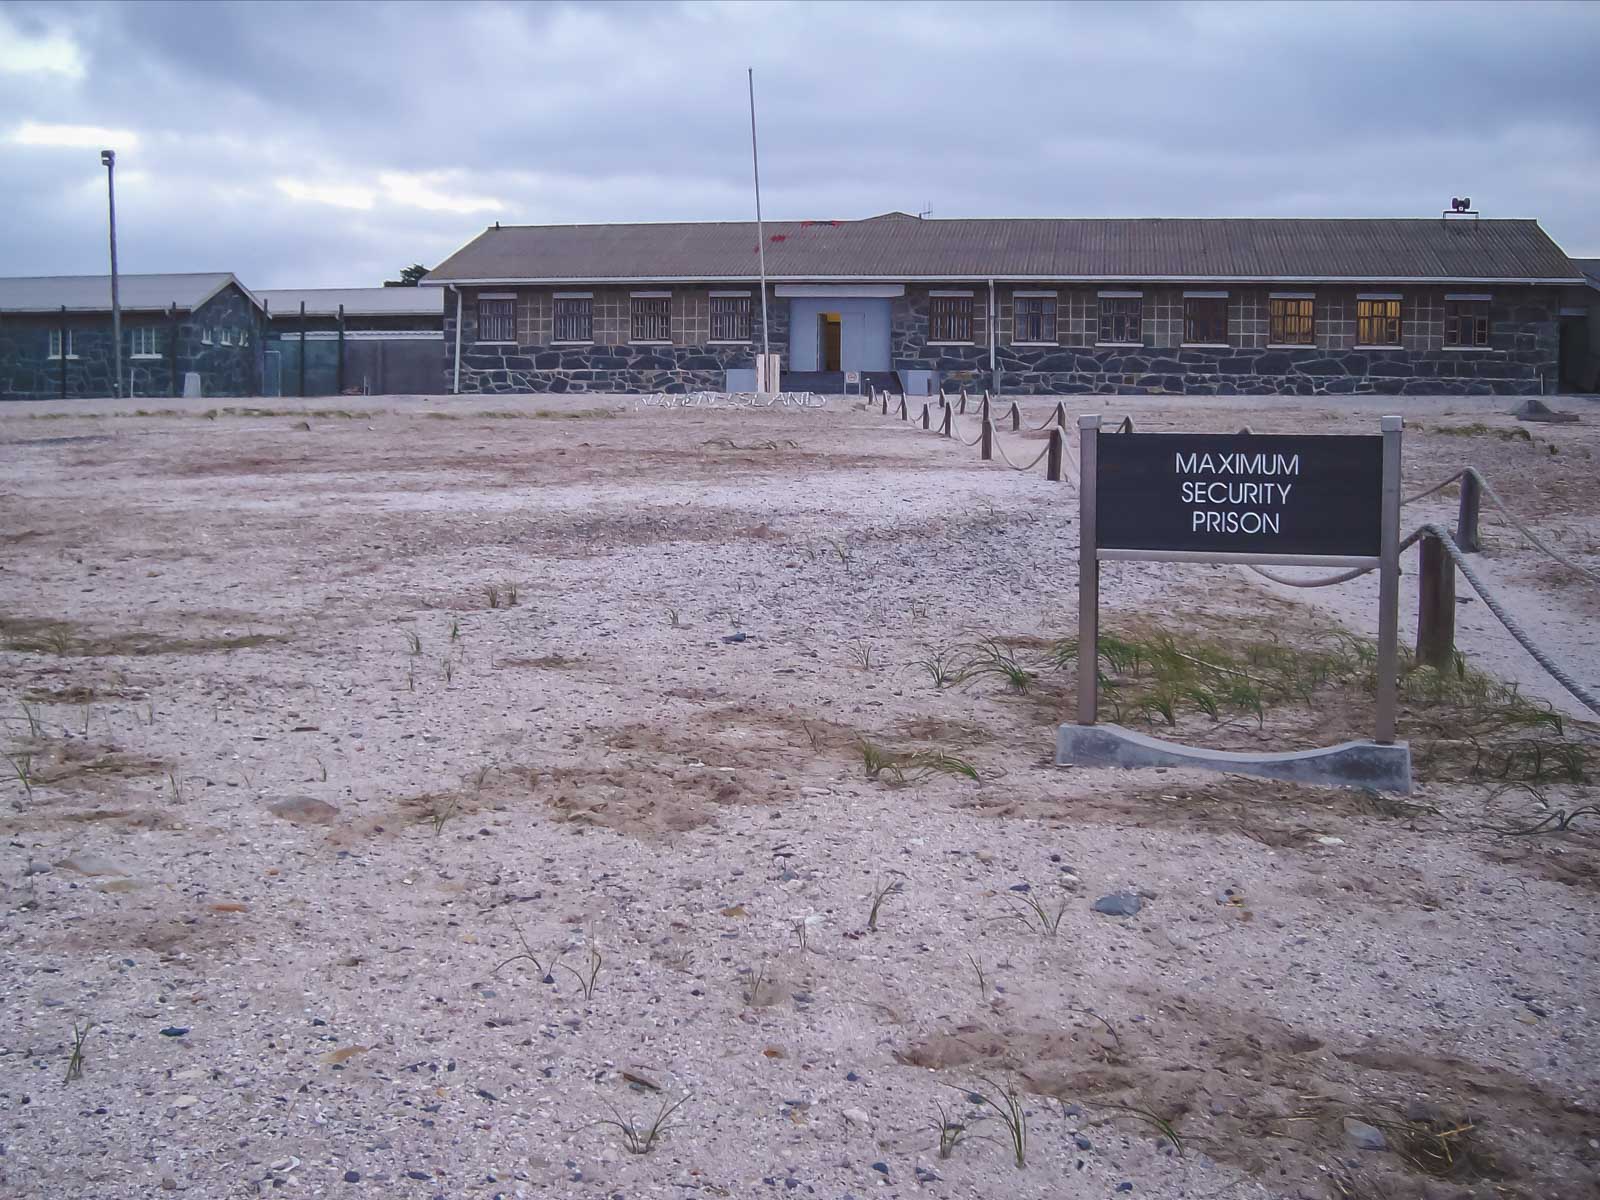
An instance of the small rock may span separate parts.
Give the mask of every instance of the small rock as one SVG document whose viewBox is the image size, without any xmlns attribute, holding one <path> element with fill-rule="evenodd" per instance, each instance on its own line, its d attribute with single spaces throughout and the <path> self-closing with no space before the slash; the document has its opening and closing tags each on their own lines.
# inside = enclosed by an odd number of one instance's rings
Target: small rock
<svg viewBox="0 0 1600 1200">
<path fill-rule="evenodd" d="M 125 876 L 129 873 L 119 865 L 102 856 L 86 853 L 71 856 L 55 864 L 58 868 L 91 877 L 104 876 Z"/>
<path fill-rule="evenodd" d="M 1110 916 L 1123 917 L 1135 915 L 1142 909 L 1142 900 L 1136 893 L 1122 892 L 1104 896 L 1095 901 L 1092 907 L 1095 912 Z"/>
<path fill-rule="evenodd" d="M 886 1162 L 879 1161 L 871 1164 L 871 1169 L 879 1172 L 886 1177 L 889 1175 L 889 1168 Z"/>
<path fill-rule="evenodd" d="M 1364 1150 L 1381 1151 L 1387 1148 L 1386 1139 L 1382 1131 L 1371 1125 L 1347 1116 L 1342 1123 L 1347 1140 L 1351 1145 Z"/>
<path fill-rule="evenodd" d="M 345 1172 L 343 1176 L 343 1180 L 348 1183 L 355 1183 L 360 1181 L 362 1175 L 357 1171 L 352 1169 Z"/>
<path fill-rule="evenodd" d="M 1008 890 L 1018 893 L 1029 893 L 1031 889 L 1030 885 L 1026 883 L 1012 885 Z"/>
<path fill-rule="evenodd" d="M 747 635 L 743 632 L 738 632 L 734 634 L 722 637 L 722 641 L 727 644 L 734 644 L 741 643 L 747 640 Z"/>
<path fill-rule="evenodd" d="M 865 1127 L 869 1121 L 869 1116 L 863 1109 L 856 1107 L 843 1109 L 842 1115 L 846 1122 Z"/>
<path fill-rule="evenodd" d="M 340 811 L 333 805 L 308 796 L 295 796 L 276 801 L 268 806 L 268 811 L 277 817 L 296 823 L 331 825 Z"/>
<path fill-rule="evenodd" d="M 1132 1192 L 1134 1187 L 1132 1181 L 1123 1181 L 1116 1186 L 1115 1191 L 1121 1193 Z"/>
<path fill-rule="evenodd" d="M 174 1177 L 170 1176 L 164 1176 L 161 1181 L 161 1188 L 165 1191 L 174 1191 L 178 1190 L 178 1184 Z"/>
<path fill-rule="evenodd" d="M 162 1036 L 171 1037 L 175 1038 L 184 1036 L 190 1031 L 190 1027 L 167 1026 L 163 1028 L 159 1031 Z"/>
<path fill-rule="evenodd" d="M 50 873 L 53 869 L 48 863 L 38 863 L 29 861 L 23 871 L 24 877 L 39 875 Z"/>
<path fill-rule="evenodd" d="M 1332 836 L 1324 835 L 1316 838 L 1317 843 L 1324 846 L 1337 846 L 1345 844 L 1343 839 Z"/>
<path fill-rule="evenodd" d="M 1093 1143 L 1088 1137 L 1080 1134 L 1074 1136 L 1074 1142 L 1077 1148 L 1082 1151 L 1090 1151 L 1093 1147 Z"/>
<path fill-rule="evenodd" d="M 935 1171 L 930 1168 L 919 1165 L 915 1168 L 915 1176 L 918 1181 L 924 1183 L 941 1181 L 942 1177 Z"/>
<path fill-rule="evenodd" d="M 177 1097 L 173 1102 L 173 1107 L 180 1109 L 188 1109 L 199 1102 L 199 1098 L 191 1094 L 187 1094 Z"/>
</svg>

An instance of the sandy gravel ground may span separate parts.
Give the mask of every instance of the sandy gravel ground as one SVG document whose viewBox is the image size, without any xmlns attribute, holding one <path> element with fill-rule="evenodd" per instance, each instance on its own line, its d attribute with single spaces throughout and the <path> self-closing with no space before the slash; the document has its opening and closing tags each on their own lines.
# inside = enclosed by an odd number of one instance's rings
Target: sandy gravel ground
<svg viewBox="0 0 1600 1200">
<path fill-rule="evenodd" d="M 1173 771 L 1120 774 L 1048 766 L 1062 688 L 1010 695 L 994 680 L 939 690 L 914 663 L 935 647 L 997 635 L 1038 656 L 1075 624 L 1073 493 L 835 400 L 829 412 L 653 411 L 621 399 L 380 400 L 297 403 L 288 415 L 118 414 L 130 405 L 13 405 L 0 412 L 0 690 L 6 747 L 31 782 L 6 779 L 0 859 L 0 1196 L 765 1197 L 1593 1197 L 1600 1182 L 1597 824 L 1532 838 L 1487 831 L 1484 816 L 1535 802 L 1479 785 L 1423 783 L 1420 809 L 1378 809 L 1364 796 Z M 1408 400 L 1410 486 L 1477 462 L 1520 513 L 1585 561 L 1597 563 L 1596 411 L 1585 423 L 1503 440 L 1493 405 Z M 1108 611 L 1292 634 L 1330 614 L 1364 630 L 1365 593 L 1279 595 L 1231 569 L 1127 565 L 1105 572 Z M 1600 679 L 1593 587 L 1551 570 L 1492 522 L 1484 561 L 1592 683 Z M 1288 401 L 1107 401 L 1146 428 L 1366 429 L 1379 410 Z M 859 738 L 970 758 L 981 778 L 914 774 L 904 787 L 865 777 Z M 1407 1115 L 1455 1129 L 1470 1167 L 1446 1182 L 1408 1162 Z M 1513 649 L 1464 604 L 1462 644 L 1479 664 L 1521 679 Z M 972 1100 L 1013 1087 L 1027 1118 L 1026 1166 L 1017 1166 L 1000 1120 Z M 682 1098 L 669 1130 L 643 1155 L 602 1120 L 641 1121 Z M 1053 937 L 1014 917 L 1030 897 L 1060 919 Z M 1314 737 L 1360 736 L 1359 715 L 1330 711 Z M 939 1109 L 972 1133 L 940 1158 Z M 1093 911 L 1111 893 L 1139 897 L 1132 917 Z M 1544 795 L 1569 810 L 1595 794 L 1574 785 Z M 85 1026 L 80 1077 L 70 1080 L 75 1027 Z M 1258 744 L 1307 735 L 1267 722 Z"/>
</svg>

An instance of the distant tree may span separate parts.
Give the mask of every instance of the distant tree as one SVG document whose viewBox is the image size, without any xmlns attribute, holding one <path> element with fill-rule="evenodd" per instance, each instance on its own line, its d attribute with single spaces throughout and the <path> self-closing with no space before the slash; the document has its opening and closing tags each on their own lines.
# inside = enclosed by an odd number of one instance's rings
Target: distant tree
<svg viewBox="0 0 1600 1200">
<path fill-rule="evenodd" d="M 385 281 L 385 287 L 406 286 L 414 287 L 418 285 L 423 277 L 427 274 L 429 269 L 420 263 L 416 263 L 403 269 L 398 280 Z"/>
</svg>

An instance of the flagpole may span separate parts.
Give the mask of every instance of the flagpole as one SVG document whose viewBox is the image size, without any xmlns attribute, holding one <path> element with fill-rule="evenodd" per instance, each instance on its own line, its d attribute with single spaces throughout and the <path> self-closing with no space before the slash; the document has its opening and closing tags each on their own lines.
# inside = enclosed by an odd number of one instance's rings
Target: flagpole
<svg viewBox="0 0 1600 1200">
<path fill-rule="evenodd" d="M 756 134 L 756 116 L 753 83 L 753 68 L 748 68 L 752 142 L 752 155 L 758 241 L 758 259 L 761 295 L 762 343 L 763 362 L 757 378 L 771 386 L 767 376 L 770 352 L 768 321 L 767 287 L 764 254 L 765 237 L 762 218 L 759 176 L 759 163 Z"/>
</svg>

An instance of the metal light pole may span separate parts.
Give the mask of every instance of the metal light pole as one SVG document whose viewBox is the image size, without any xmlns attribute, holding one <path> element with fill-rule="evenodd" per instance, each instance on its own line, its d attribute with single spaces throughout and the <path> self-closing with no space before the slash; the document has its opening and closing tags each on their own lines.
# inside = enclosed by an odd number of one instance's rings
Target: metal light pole
<svg viewBox="0 0 1600 1200">
<path fill-rule="evenodd" d="M 115 382 L 114 395 L 120 399 L 123 394 L 122 347 L 116 237 L 114 186 L 114 174 L 115 154 L 113 150 L 101 150 L 101 161 L 107 170 L 112 313 L 113 323 Z"/>
</svg>

